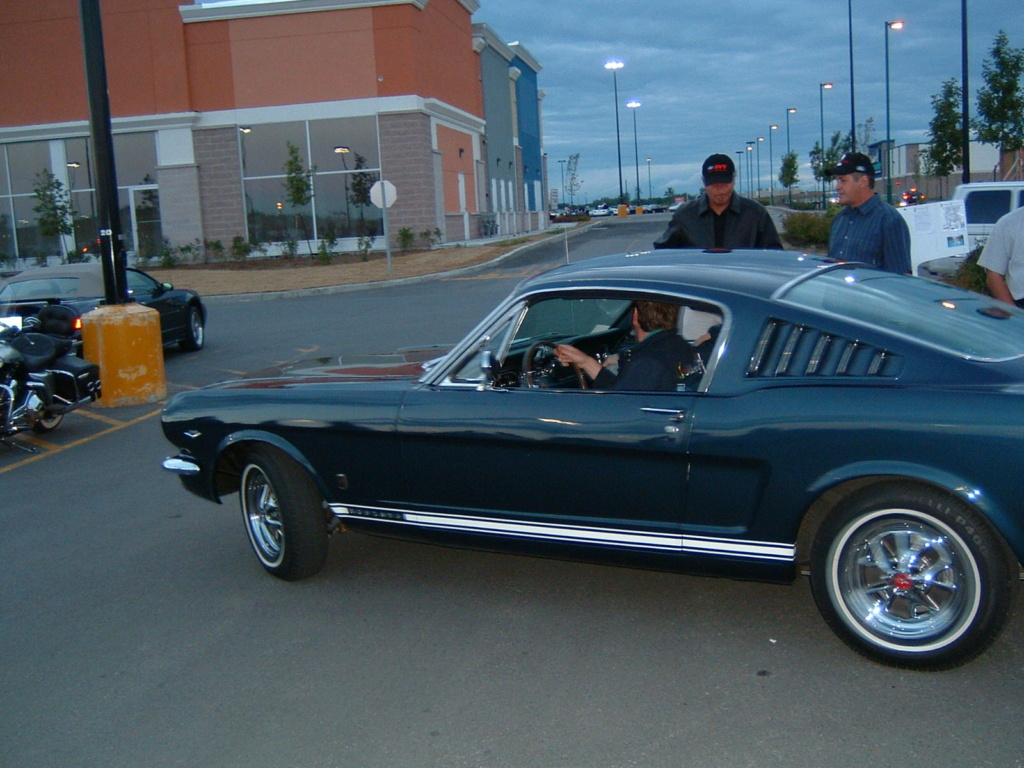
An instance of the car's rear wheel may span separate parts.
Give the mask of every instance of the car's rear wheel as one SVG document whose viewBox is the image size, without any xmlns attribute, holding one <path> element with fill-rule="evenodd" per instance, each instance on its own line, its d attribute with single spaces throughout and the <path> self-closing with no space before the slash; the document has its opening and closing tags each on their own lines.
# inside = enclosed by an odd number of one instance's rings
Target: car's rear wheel
<svg viewBox="0 0 1024 768">
<path fill-rule="evenodd" d="M 197 306 L 193 305 L 189 307 L 186 325 L 186 336 L 179 341 L 179 348 L 184 351 L 195 351 L 203 348 L 205 340 L 205 329 L 203 316 L 200 310 Z"/>
<path fill-rule="evenodd" d="M 903 484 L 863 491 L 851 497 L 827 520 L 817 534 L 811 553 L 811 583 L 815 600 L 825 620 L 841 639 L 861 654 L 890 665 L 921 669 L 944 669 L 959 666 L 983 652 L 1001 632 L 1012 609 L 1017 573 L 1007 547 L 982 517 L 960 499 Z"/>
<path fill-rule="evenodd" d="M 251 450 L 244 459 L 240 482 L 241 509 L 249 540 L 257 557 L 268 572 L 282 579 L 290 581 L 308 577 L 320 572 L 326 560 L 328 547 L 327 521 L 322 498 L 308 474 L 294 461 L 281 452 L 268 446 L 261 446 Z"/>
</svg>

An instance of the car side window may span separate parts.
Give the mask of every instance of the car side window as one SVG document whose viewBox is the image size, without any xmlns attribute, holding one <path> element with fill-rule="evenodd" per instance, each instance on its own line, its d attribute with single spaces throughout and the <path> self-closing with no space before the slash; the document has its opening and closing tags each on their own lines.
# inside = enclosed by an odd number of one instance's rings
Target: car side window
<svg viewBox="0 0 1024 768">
<path fill-rule="evenodd" d="M 147 294 L 153 294 L 159 286 L 158 282 L 149 276 L 134 270 L 127 270 L 127 287 L 130 295 Z"/>
</svg>

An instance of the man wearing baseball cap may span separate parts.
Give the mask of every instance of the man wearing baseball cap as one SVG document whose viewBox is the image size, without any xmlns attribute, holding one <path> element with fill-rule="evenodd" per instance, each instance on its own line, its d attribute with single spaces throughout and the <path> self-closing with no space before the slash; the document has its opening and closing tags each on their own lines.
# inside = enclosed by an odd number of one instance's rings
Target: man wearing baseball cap
<svg viewBox="0 0 1024 768">
<path fill-rule="evenodd" d="M 654 248 L 735 249 L 744 248 L 767 249 L 782 249 L 782 244 L 770 215 L 763 205 L 735 193 L 735 166 L 730 156 L 723 154 L 713 154 L 704 161 L 702 171 L 705 194 L 677 209 L 664 233 L 654 244 Z"/>
<path fill-rule="evenodd" d="M 844 155 L 838 165 L 826 170 L 826 175 L 834 176 L 840 204 L 845 206 L 833 219 L 829 237 L 829 256 L 844 261 L 865 262 L 895 273 L 911 273 L 909 229 L 903 217 L 890 205 L 884 202 L 874 191 L 875 177 L 873 162 L 864 154 L 852 152 Z"/>
</svg>

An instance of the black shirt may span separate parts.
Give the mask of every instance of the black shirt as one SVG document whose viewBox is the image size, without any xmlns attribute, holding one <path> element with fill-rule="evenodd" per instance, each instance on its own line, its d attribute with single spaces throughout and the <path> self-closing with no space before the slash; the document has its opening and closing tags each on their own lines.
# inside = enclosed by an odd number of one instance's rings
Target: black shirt
<svg viewBox="0 0 1024 768">
<path fill-rule="evenodd" d="M 709 207 L 706 193 L 680 207 L 673 216 L 666 230 L 654 244 L 654 248 L 740 249 L 744 248 L 783 249 L 782 243 L 769 213 L 761 204 L 734 193 L 728 208 L 719 216 Z"/>
<path fill-rule="evenodd" d="M 649 334 L 642 341 L 620 354 L 619 371 L 617 375 L 606 369 L 602 369 L 594 380 L 595 388 L 623 391 L 675 391 L 695 359 L 692 346 L 673 331 L 656 331 Z"/>
</svg>

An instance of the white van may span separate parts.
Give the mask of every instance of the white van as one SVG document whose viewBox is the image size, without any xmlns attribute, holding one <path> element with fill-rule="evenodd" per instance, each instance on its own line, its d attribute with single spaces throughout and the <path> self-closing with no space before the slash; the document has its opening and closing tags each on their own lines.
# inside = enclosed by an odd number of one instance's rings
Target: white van
<svg viewBox="0 0 1024 768">
<path fill-rule="evenodd" d="M 952 199 L 962 199 L 965 204 L 967 227 L 971 249 L 984 244 L 996 221 L 1004 215 L 1017 208 L 1024 207 L 1024 181 L 1005 181 L 1003 182 L 982 182 L 962 184 L 955 189 Z"/>
</svg>

